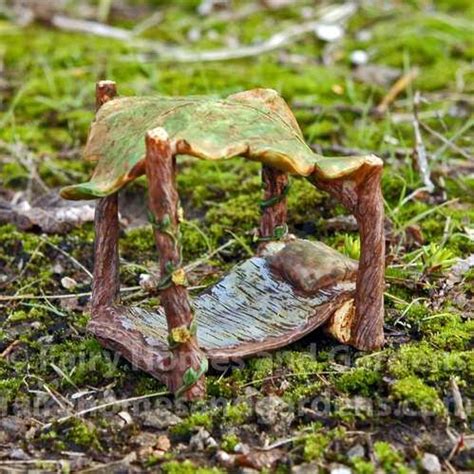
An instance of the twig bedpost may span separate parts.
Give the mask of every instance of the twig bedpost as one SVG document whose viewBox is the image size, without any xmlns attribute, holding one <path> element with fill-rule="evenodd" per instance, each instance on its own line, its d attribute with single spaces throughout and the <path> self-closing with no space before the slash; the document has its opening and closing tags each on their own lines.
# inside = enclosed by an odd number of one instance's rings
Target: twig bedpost
<svg viewBox="0 0 474 474">
<path fill-rule="evenodd" d="M 95 227 L 94 266 L 92 292 L 92 307 L 93 313 L 97 308 L 112 305 L 118 297 L 120 284 L 119 279 L 119 261 L 118 246 L 119 230 L 118 207 L 118 193 L 114 193 L 97 201 L 95 212 Z M 117 94 L 116 83 L 112 81 L 101 81 L 96 84 L 96 112 L 105 103 L 114 98 Z"/>
<path fill-rule="evenodd" d="M 356 286 L 355 304 L 356 310 L 351 329 L 351 342 L 355 347 L 365 350 L 378 349 L 384 344 L 384 332 L 383 328 L 384 316 L 384 279 L 385 257 L 384 218 L 384 208 L 380 182 L 382 174 L 382 166 L 372 169 L 358 188 L 358 200 L 355 215 L 358 224 L 361 242 L 361 253 L 359 261 L 359 268 Z"/>
<path fill-rule="evenodd" d="M 160 260 L 161 279 L 160 292 L 161 303 L 165 311 L 169 336 L 169 345 L 172 356 L 169 369 L 168 387 L 171 391 L 188 399 L 203 398 L 206 392 L 204 375 L 207 369 L 207 359 L 198 346 L 194 316 L 186 286 L 186 276 L 181 266 L 181 256 L 178 207 L 179 199 L 175 183 L 176 160 L 174 147 L 163 128 L 157 128 L 148 132 L 146 136 L 146 173 L 149 185 L 149 199 L 150 219 L 154 227 L 155 238 Z"/>
<path fill-rule="evenodd" d="M 379 348 L 383 345 L 384 341 L 383 323 L 384 319 L 383 298 L 384 288 L 384 263 L 385 251 L 383 199 L 381 189 L 381 181 L 383 162 L 375 156 L 368 156 L 366 160 L 366 164 L 350 176 L 332 180 L 328 180 L 316 174 L 312 175 L 311 179 L 315 185 L 328 192 L 341 202 L 348 210 L 354 214 L 358 224 L 361 242 L 361 252 L 356 286 L 355 303 L 355 313 L 352 319 L 350 333 L 350 344 L 361 350 L 371 350 Z"/>
<path fill-rule="evenodd" d="M 262 167 L 262 179 L 264 190 L 264 196 L 261 204 L 262 212 L 259 235 L 263 242 L 269 240 L 282 237 L 286 231 L 287 209 L 287 200 L 286 195 L 288 187 L 288 174 L 269 165 L 264 164 Z"/>
</svg>

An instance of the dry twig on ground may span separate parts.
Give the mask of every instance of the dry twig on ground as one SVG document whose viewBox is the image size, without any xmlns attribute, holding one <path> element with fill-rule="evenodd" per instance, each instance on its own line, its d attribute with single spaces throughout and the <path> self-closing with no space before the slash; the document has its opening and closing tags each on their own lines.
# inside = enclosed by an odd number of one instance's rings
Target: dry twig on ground
<svg viewBox="0 0 474 474">
<path fill-rule="evenodd" d="M 415 145 L 414 156 L 416 160 L 417 168 L 421 175 L 423 183 L 429 193 L 434 192 L 434 185 L 431 179 L 426 150 L 422 137 L 420 129 L 420 123 L 418 117 L 418 109 L 420 101 L 420 94 L 418 90 L 415 94 L 413 104 L 413 123 L 415 138 Z"/>
<path fill-rule="evenodd" d="M 376 115 L 384 115 L 388 108 L 402 91 L 406 89 L 417 76 L 419 71 L 415 68 L 403 75 L 395 82 L 388 92 L 384 97 L 377 107 L 373 110 Z"/>
<path fill-rule="evenodd" d="M 313 32 L 322 25 L 343 25 L 357 11 L 357 5 L 351 1 L 340 5 L 336 5 L 322 9 L 317 20 L 313 20 L 290 26 L 275 34 L 261 43 L 233 48 L 226 48 L 200 52 L 178 47 L 170 47 L 155 41 L 137 39 L 134 31 L 110 26 L 102 23 L 71 18 L 62 15 L 54 14 L 48 19 L 48 23 L 57 28 L 62 30 L 90 34 L 125 41 L 132 47 L 136 48 L 147 55 L 143 60 L 151 59 L 164 62 L 170 61 L 183 63 L 194 62 L 222 61 L 256 56 L 273 51 L 293 43 L 305 35 Z"/>
</svg>

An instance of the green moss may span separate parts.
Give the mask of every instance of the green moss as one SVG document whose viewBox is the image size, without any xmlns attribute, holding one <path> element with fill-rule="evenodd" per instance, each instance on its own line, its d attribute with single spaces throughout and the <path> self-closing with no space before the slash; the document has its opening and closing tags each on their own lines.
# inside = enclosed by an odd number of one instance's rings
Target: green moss
<svg viewBox="0 0 474 474">
<path fill-rule="evenodd" d="M 201 224 L 199 220 L 186 220 L 182 222 L 180 227 L 181 231 L 181 240 L 183 256 L 185 261 L 197 260 L 205 254 L 211 252 L 216 247 L 215 242 L 207 233 Z"/>
<path fill-rule="evenodd" d="M 472 369 L 470 366 L 472 357 L 468 352 L 449 352 L 437 350 L 424 341 L 417 344 L 413 343 L 402 346 L 398 351 L 392 353 L 387 361 L 387 367 L 389 374 L 399 379 L 413 375 L 424 379 L 429 382 L 436 382 L 447 381 L 452 375 L 458 375 L 464 378 L 469 377 Z"/>
<path fill-rule="evenodd" d="M 394 399 L 409 403 L 409 408 L 422 412 L 421 414 L 428 413 L 426 414 L 443 415 L 447 412 L 435 389 L 427 385 L 421 380 L 413 376 L 409 376 L 393 383 L 391 389 L 391 393 Z"/>
<path fill-rule="evenodd" d="M 297 376 L 300 380 L 305 381 L 309 380 L 315 375 L 322 371 L 326 368 L 326 364 L 316 360 L 314 355 L 315 354 L 295 351 L 282 351 L 277 355 L 276 362 L 276 366 L 279 367 L 283 366 L 287 368 L 293 376 Z"/>
<path fill-rule="evenodd" d="M 311 184 L 307 180 L 303 179 L 294 178 L 290 180 L 290 190 L 288 196 L 289 225 L 297 228 L 302 225 L 308 222 L 316 222 L 318 218 L 317 208 L 323 200 L 325 196 L 324 193 L 318 190 Z"/>
<path fill-rule="evenodd" d="M 29 176 L 29 172 L 20 164 L 16 162 L 6 163 L 0 166 L 0 178 L 1 180 L 7 188 L 24 188 L 28 180 Z"/>
<path fill-rule="evenodd" d="M 0 381 L 0 388 L 1 400 L 2 404 L 7 403 L 12 401 L 16 398 L 22 384 L 22 380 L 18 377 L 4 378 L 2 373 L 0 370 L 0 375 L 2 375 L 2 379 Z"/>
<path fill-rule="evenodd" d="M 421 324 L 421 331 L 423 332 L 425 340 L 431 344 L 436 348 L 445 351 L 467 351 L 472 345 L 474 337 L 474 320 L 463 320 L 459 315 L 447 313 L 439 313 L 427 317 Z"/>
<path fill-rule="evenodd" d="M 226 405 L 223 411 L 223 421 L 232 425 L 237 426 L 245 423 L 250 415 L 251 410 L 248 404 L 244 402 L 240 402 L 242 403 L 232 404 L 230 403 Z"/>
<path fill-rule="evenodd" d="M 365 368 L 353 368 L 352 370 L 345 372 L 340 375 L 335 377 L 335 384 L 338 389 L 343 391 L 343 392 L 365 396 L 370 396 L 376 393 L 382 381 L 382 373 L 378 371 L 372 370 Z"/>
<path fill-rule="evenodd" d="M 303 437 L 297 444 L 302 445 L 303 451 L 303 459 L 308 462 L 322 459 L 325 454 L 328 450 L 329 446 L 332 441 L 344 438 L 345 434 L 345 428 L 338 428 L 331 430 L 322 430 L 320 426 L 316 425 L 313 427 L 316 431 Z"/>
<path fill-rule="evenodd" d="M 145 373 L 136 373 L 134 379 L 134 396 L 140 396 L 145 395 L 150 393 L 154 393 L 162 391 L 166 391 L 166 388 L 161 382 Z"/>
<path fill-rule="evenodd" d="M 41 432 L 37 439 L 44 447 L 45 444 L 48 448 L 58 452 L 66 450 L 103 451 L 99 439 L 97 430 L 93 424 L 85 420 L 77 418 L 73 418 L 62 424 L 59 424 L 45 432 Z"/>
<path fill-rule="evenodd" d="M 199 412 L 193 413 L 186 418 L 181 422 L 171 428 L 171 433 L 176 436 L 181 437 L 186 437 L 190 435 L 197 427 L 202 427 L 209 431 L 212 429 L 213 421 L 213 415 L 215 414 L 209 411 L 206 412 Z"/>
<path fill-rule="evenodd" d="M 280 380 L 285 380 L 285 390 L 282 396 L 289 403 L 296 403 L 303 398 L 319 393 L 323 385 L 318 377 L 319 373 L 327 369 L 327 361 L 315 358 L 315 354 L 302 350 L 287 351 L 283 350 L 266 357 L 246 360 L 246 366 L 240 369 L 234 368 L 231 375 L 216 382 L 211 379 L 210 384 L 210 393 L 215 396 L 235 396 L 244 387 L 250 385 L 258 389 L 269 382 L 278 384 Z"/>
<path fill-rule="evenodd" d="M 182 199 L 193 205 L 189 212 L 196 212 L 196 209 L 208 208 L 219 202 L 226 204 L 229 198 L 258 191 L 260 186 L 260 176 L 258 164 L 241 159 L 236 159 L 218 163 L 207 161 L 201 161 L 194 158 L 189 158 L 184 163 L 177 176 L 178 185 Z"/>
<path fill-rule="evenodd" d="M 403 465 L 403 459 L 400 453 L 392 447 L 389 443 L 379 441 L 374 444 L 374 451 L 376 458 L 378 462 L 385 471 L 396 474 L 407 474 L 410 472 L 408 468 Z"/>
<path fill-rule="evenodd" d="M 67 445 L 64 441 L 60 439 L 61 435 L 55 430 L 52 429 L 47 432 L 40 434 L 39 439 L 41 442 L 45 443 L 49 446 L 55 451 L 63 451 L 67 449 Z"/>
<path fill-rule="evenodd" d="M 236 434 L 230 433 L 232 434 L 227 434 L 223 435 L 221 444 L 221 448 L 226 451 L 230 453 L 234 452 L 235 447 L 239 444 L 240 440 Z"/>
<path fill-rule="evenodd" d="M 89 385 L 101 385 L 112 379 L 119 379 L 125 375 L 117 366 L 118 357 L 114 357 L 109 353 L 105 351 L 95 339 L 85 339 L 77 342 L 73 341 L 67 341 L 63 343 L 52 346 L 48 352 L 49 360 L 54 363 L 70 376 L 71 380 L 78 385 L 88 384 Z"/>
<path fill-rule="evenodd" d="M 33 234 L 20 232 L 11 224 L 0 225 L 0 238 L 2 242 L 2 257 L 9 255 L 16 255 L 23 250 L 28 253 L 32 253 L 38 246 L 41 242 L 39 237 Z"/>
<path fill-rule="evenodd" d="M 258 225 L 260 217 L 260 212 L 259 205 L 260 196 L 255 194 L 248 195 L 242 194 L 225 202 L 217 204 L 209 209 L 205 217 L 205 222 L 209 227 L 209 233 L 217 238 L 224 236 L 226 231 L 231 231 L 241 236 L 245 231 L 249 231 Z"/>
<path fill-rule="evenodd" d="M 101 445 L 99 441 L 95 427 L 89 423 L 79 419 L 75 419 L 71 422 L 71 426 L 65 429 L 65 439 L 70 443 L 81 448 L 86 449 L 92 449 L 101 450 Z"/>
<path fill-rule="evenodd" d="M 357 458 L 352 461 L 352 465 L 356 474 L 374 474 L 376 469 L 373 463 L 364 460 L 359 458 Z"/>
<path fill-rule="evenodd" d="M 13 312 L 8 316 L 8 320 L 10 323 L 14 323 L 23 321 L 29 319 L 29 316 L 27 312 L 23 310 L 18 310 Z"/>
<path fill-rule="evenodd" d="M 151 226 L 147 226 L 127 230 L 125 234 L 124 238 L 120 239 L 120 250 L 123 255 L 129 258 L 134 258 L 135 261 L 138 255 L 142 262 L 146 257 L 151 258 L 156 250 L 156 246 Z M 134 261 L 133 263 L 139 263 Z"/>
<path fill-rule="evenodd" d="M 297 403 L 306 398 L 310 397 L 314 397 L 323 391 L 325 384 L 320 380 L 309 382 L 305 382 L 298 380 L 296 380 L 292 377 L 287 379 L 289 387 L 288 385 L 283 396 L 284 400 L 290 403 Z"/>
<path fill-rule="evenodd" d="M 275 367 L 286 370 L 282 376 L 287 382 L 287 387 L 284 393 L 283 398 L 290 403 L 297 403 L 307 397 L 314 396 L 319 393 L 324 385 L 318 377 L 319 374 L 324 371 L 327 367 L 326 363 L 315 359 L 315 355 L 311 353 L 300 352 L 296 351 L 283 351 L 276 356 Z"/>
<path fill-rule="evenodd" d="M 224 471 L 217 468 L 209 468 L 199 467 L 192 463 L 192 462 L 188 460 L 183 462 L 175 461 L 170 461 L 163 464 L 161 466 L 162 471 L 166 474 L 224 474 Z"/>
<path fill-rule="evenodd" d="M 276 366 L 274 361 L 272 357 L 265 357 L 249 360 L 248 367 L 245 371 L 246 375 L 251 375 L 253 383 L 252 385 L 257 388 L 261 386 L 265 380 L 273 374 L 273 371 Z"/>
<path fill-rule="evenodd" d="M 305 437 L 303 444 L 303 457 L 305 461 L 309 461 L 318 460 L 322 458 L 324 454 L 328 447 L 330 440 L 327 436 L 322 433 L 313 433 Z"/>
</svg>

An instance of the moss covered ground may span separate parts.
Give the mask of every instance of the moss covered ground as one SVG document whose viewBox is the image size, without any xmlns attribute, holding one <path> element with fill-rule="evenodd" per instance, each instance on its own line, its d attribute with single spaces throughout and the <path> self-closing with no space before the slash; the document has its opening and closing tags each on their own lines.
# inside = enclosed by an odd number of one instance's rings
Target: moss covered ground
<svg viewBox="0 0 474 474">
<path fill-rule="evenodd" d="M 91 282 L 83 268 L 93 269 L 93 229 L 90 223 L 61 236 L 20 231 L 10 222 L 0 226 L 0 469 L 34 467 L 45 472 L 70 472 L 105 464 L 106 472 L 162 471 L 169 474 L 235 472 L 239 462 L 271 472 L 328 472 L 341 463 L 356 473 L 422 472 L 425 453 L 437 455 L 444 472 L 474 471 L 472 400 L 474 396 L 473 315 L 474 192 L 472 119 L 474 79 L 473 3 L 467 0 L 397 2 L 362 2 L 347 24 L 344 37 L 330 45 L 310 34 L 279 50 L 245 59 L 180 64 L 142 57 L 126 42 L 61 31 L 40 23 L 19 27 L 0 9 L 0 196 L 6 201 L 87 179 L 92 167 L 81 160 L 81 151 L 94 110 L 94 82 L 104 78 L 116 80 L 121 95 L 165 94 L 172 95 L 205 94 L 224 96 L 247 88 L 264 87 L 277 89 L 293 108 L 308 143 L 330 156 L 355 150 L 377 153 L 386 162 L 383 183 L 387 220 L 386 346 L 373 354 L 360 353 L 318 332 L 276 354 L 210 372 L 207 400 L 189 406 L 155 394 L 165 390 L 160 383 L 106 351 L 85 331 Z M 258 164 L 237 160 L 217 164 L 184 159 L 180 163 L 178 180 L 186 221 L 182 228 L 186 262 L 193 262 L 233 238 L 235 242 L 193 274 L 193 285 L 207 285 L 253 250 L 252 230 L 258 225 L 261 188 Z M 218 12 L 202 18 L 197 12 L 198 1 L 167 2 L 143 1 L 113 2 L 110 19 L 115 26 L 132 27 L 159 10 L 161 19 L 143 34 L 148 39 L 199 51 L 261 41 L 313 13 L 313 2 L 297 1 L 283 8 L 260 8 L 233 21 Z M 358 236 L 344 218 L 344 209 L 303 180 L 293 179 L 289 197 L 290 231 L 308 239 L 322 239 L 354 258 L 359 252 Z M 121 277 L 127 301 L 154 303 L 157 297 L 138 287 L 139 277 L 157 265 L 150 227 L 123 228 L 121 243 Z M 418 113 L 435 191 L 428 194 L 416 165 L 413 116 L 415 92 L 421 95 Z M 419 72 L 382 114 L 373 113 L 397 78 L 415 69 Z M 244 449 L 266 445 L 279 462 L 251 461 Z M 261 416 L 258 403 L 277 398 L 281 404 L 269 426 Z M 166 408 L 180 418 L 169 425 L 149 424 L 150 412 L 159 418 Z M 73 415 L 90 407 L 133 397 L 143 397 L 127 405 L 118 403 L 79 417 Z M 350 63 L 353 51 L 367 51 L 372 69 Z M 69 2 L 66 13 L 79 16 L 83 2 Z M 143 197 L 147 184 L 140 180 L 132 185 L 132 191 Z M 215 442 L 198 443 L 204 429 Z M 245 11 L 249 3 L 235 1 L 234 10 Z M 64 276 L 75 281 L 66 286 Z"/>
</svg>

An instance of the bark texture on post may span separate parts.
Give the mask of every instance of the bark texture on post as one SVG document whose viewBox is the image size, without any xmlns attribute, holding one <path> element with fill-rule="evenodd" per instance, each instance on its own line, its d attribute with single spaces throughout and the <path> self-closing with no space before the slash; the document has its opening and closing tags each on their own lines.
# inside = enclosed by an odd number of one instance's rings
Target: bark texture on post
<svg viewBox="0 0 474 474">
<path fill-rule="evenodd" d="M 361 252 L 356 286 L 355 305 L 355 312 L 351 325 L 350 344 L 361 350 L 373 350 L 381 347 L 384 342 L 383 322 L 384 316 L 383 306 L 385 251 L 383 199 L 381 189 L 382 162 L 374 156 L 373 163 L 358 170 L 353 176 L 331 180 L 326 180 L 314 174 L 311 179 L 317 187 L 328 192 L 341 202 L 356 218 L 359 228 L 361 243 Z"/>
<path fill-rule="evenodd" d="M 120 284 L 119 279 L 119 260 L 118 245 L 119 231 L 118 208 L 118 195 L 115 193 L 97 201 L 95 212 L 95 227 L 94 266 L 92 292 L 92 307 L 93 313 L 97 308 L 113 304 L 118 297 Z M 96 111 L 106 102 L 112 99 L 117 95 L 117 91 L 115 82 L 109 81 L 101 81 L 96 84 Z"/>
<path fill-rule="evenodd" d="M 206 392 L 204 374 L 207 368 L 207 359 L 198 346 L 193 312 L 187 291 L 185 274 L 181 267 L 181 252 L 179 240 L 178 195 L 175 183 L 175 169 L 176 163 L 173 150 L 165 130 L 160 127 L 149 132 L 146 136 L 146 173 L 149 185 L 149 205 L 160 262 L 162 288 L 160 293 L 161 303 L 165 311 L 168 328 L 170 347 L 172 354 L 169 367 L 168 386 L 171 391 L 190 399 L 202 398 Z"/>
<path fill-rule="evenodd" d="M 351 329 L 351 342 L 355 347 L 363 349 L 376 349 L 382 346 L 384 342 L 383 322 L 384 318 L 384 309 L 383 305 L 385 256 L 384 215 L 383 201 L 380 184 L 382 169 L 378 168 L 368 175 L 365 181 L 358 189 L 358 201 L 355 216 L 358 223 L 361 242 L 361 251 L 355 298 L 356 310 Z"/>
<path fill-rule="evenodd" d="M 269 240 L 274 238 L 278 238 L 278 228 L 283 234 L 286 228 L 287 212 L 287 200 L 286 195 L 288 184 L 288 174 L 264 163 L 262 166 L 262 180 L 264 188 L 264 196 L 261 205 L 263 211 L 260 223 L 260 239 Z"/>
<path fill-rule="evenodd" d="M 95 227 L 94 264 L 92 294 L 92 305 L 93 313 L 97 308 L 112 305 L 118 297 L 120 284 L 119 279 L 119 260 L 118 245 L 119 233 L 118 210 L 118 203 L 117 194 L 112 195 L 98 200 L 95 211 Z"/>
</svg>

